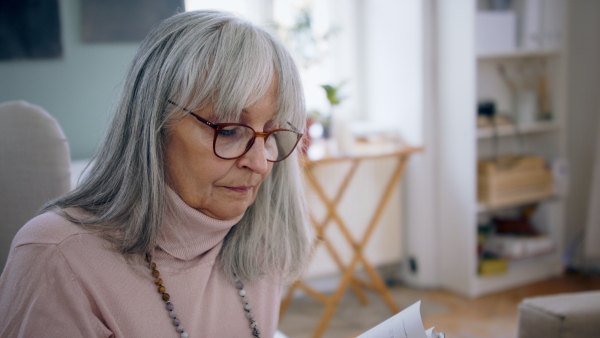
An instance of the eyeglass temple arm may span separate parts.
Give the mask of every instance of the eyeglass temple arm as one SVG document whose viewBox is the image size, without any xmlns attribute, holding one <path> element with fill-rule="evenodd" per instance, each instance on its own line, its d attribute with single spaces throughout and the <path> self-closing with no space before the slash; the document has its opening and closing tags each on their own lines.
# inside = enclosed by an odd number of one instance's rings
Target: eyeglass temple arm
<svg viewBox="0 0 600 338">
<path fill-rule="evenodd" d="M 298 130 L 295 126 L 291 124 L 292 123 L 288 121 L 286 122 L 290 127 L 291 129 L 300 135 L 301 138 L 303 135 L 303 133 Z"/>
<path fill-rule="evenodd" d="M 196 119 L 212 128 L 216 129 L 219 127 L 218 126 L 210 122 L 199 116 L 192 111 L 184 107 L 180 106 L 176 103 L 170 100 L 167 100 L 167 102 L 187 112 L 196 118 Z"/>
<path fill-rule="evenodd" d="M 191 114 L 195 117 L 200 121 L 211 127 L 216 129 L 218 126 L 208 121 L 197 115 L 190 110 L 184 107 L 179 106 L 178 104 L 170 100 L 167 100 L 167 102 L 178 107 L 179 108 Z M 303 134 L 303 133 L 298 130 L 295 126 L 290 123 L 292 122 L 287 121 L 286 123 L 288 124 L 293 131 L 297 132 L 302 138 Z"/>
<path fill-rule="evenodd" d="M 191 112 L 190 110 L 186 108 L 181 106 L 173 101 L 169 100 L 167 100 L 168 103 L 173 105 L 187 112 Z"/>
</svg>

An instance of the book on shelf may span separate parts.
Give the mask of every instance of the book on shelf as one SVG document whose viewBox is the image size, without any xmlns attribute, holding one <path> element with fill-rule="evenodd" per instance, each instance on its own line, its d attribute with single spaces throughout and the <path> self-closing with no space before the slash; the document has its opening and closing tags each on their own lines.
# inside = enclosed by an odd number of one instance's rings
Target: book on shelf
<svg viewBox="0 0 600 338">
<path fill-rule="evenodd" d="M 435 332 L 433 327 L 425 331 L 420 312 L 420 300 L 409 307 L 389 318 L 361 335 L 357 338 L 440 338 L 444 338 L 445 336 L 443 332 Z"/>
</svg>

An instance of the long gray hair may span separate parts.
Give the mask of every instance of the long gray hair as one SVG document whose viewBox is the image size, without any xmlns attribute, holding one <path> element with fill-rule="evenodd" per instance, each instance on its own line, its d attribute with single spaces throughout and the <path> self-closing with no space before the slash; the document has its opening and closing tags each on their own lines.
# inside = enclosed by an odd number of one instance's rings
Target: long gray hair
<svg viewBox="0 0 600 338">
<path fill-rule="evenodd" d="M 169 99 L 196 110 L 213 103 L 216 119 L 225 121 L 238 118 L 243 108 L 250 106 L 265 94 L 274 76 L 278 76 L 278 107 L 275 118 L 283 125 L 292 125 L 301 130 L 305 123 L 304 99 L 298 72 L 288 52 L 272 33 L 227 13 L 212 11 L 198 11 L 177 14 L 158 25 L 143 42 L 127 75 L 122 95 L 106 138 L 100 148 L 86 177 L 75 190 L 45 206 L 42 211 L 53 210 L 86 228 L 97 230 L 127 257 L 139 257 L 155 248 L 169 202 L 166 197 L 165 156 L 165 141 L 171 123 L 188 113 L 168 103 Z M 277 274 L 289 280 L 298 276 L 306 264 L 310 245 L 305 199 L 296 150 L 288 159 L 274 164 L 272 172 L 263 183 L 253 204 L 227 235 L 220 253 L 220 260 L 226 274 L 232 277 L 235 272 L 242 280 L 255 280 L 266 274 Z M 71 207 L 81 208 L 92 216 L 85 219 L 74 219 L 64 210 Z"/>
</svg>

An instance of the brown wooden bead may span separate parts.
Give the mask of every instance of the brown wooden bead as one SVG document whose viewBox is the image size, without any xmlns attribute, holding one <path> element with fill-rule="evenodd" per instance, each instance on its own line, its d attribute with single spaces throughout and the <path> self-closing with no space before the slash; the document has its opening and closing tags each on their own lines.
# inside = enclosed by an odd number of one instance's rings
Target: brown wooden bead
<svg viewBox="0 0 600 338">
<path fill-rule="evenodd" d="M 157 278 L 154 283 L 156 283 L 154 284 L 158 286 L 162 285 L 163 281 L 162 278 Z"/>
<path fill-rule="evenodd" d="M 150 254 L 146 254 L 145 258 L 147 262 L 150 262 L 152 257 Z"/>
<path fill-rule="evenodd" d="M 157 269 L 156 268 L 156 263 L 154 262 L 152 262 L 150 268 L 153 270 Z"/>
<path fill-rule="evenodd" d="M 167 293 L 163 293 L 162 296 L 163 301 L 169 301 L 170 297 L 171 296 Z"/>
<path fill-rule="evenodd" d="M 162 286 L 159 286 L 158 291 L 159 293 L 163 293 L 167 290 L 166 289 L 165 287 L 161 285 Z"/>
<path fill-rule="evenodd" d="M 153 270 L 152 272 L 152 276 L 156 278 L 157 276 L 158 278 L 160 274 L 158 270 Z"/>
</svg>

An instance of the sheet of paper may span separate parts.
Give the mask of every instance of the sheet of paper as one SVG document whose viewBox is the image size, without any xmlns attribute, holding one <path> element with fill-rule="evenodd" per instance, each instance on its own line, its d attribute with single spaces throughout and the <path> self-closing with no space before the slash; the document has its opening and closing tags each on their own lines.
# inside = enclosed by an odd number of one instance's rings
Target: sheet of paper
<svg viewBox="0 0 600 338">
<path fill-rule="evenodd" d="M 420 305 L 421 301 L 419 301 L 388 319 L 361 335 L 357 338 L 427 338 L 423 325 L 420 313 Z"/>
</svg>

